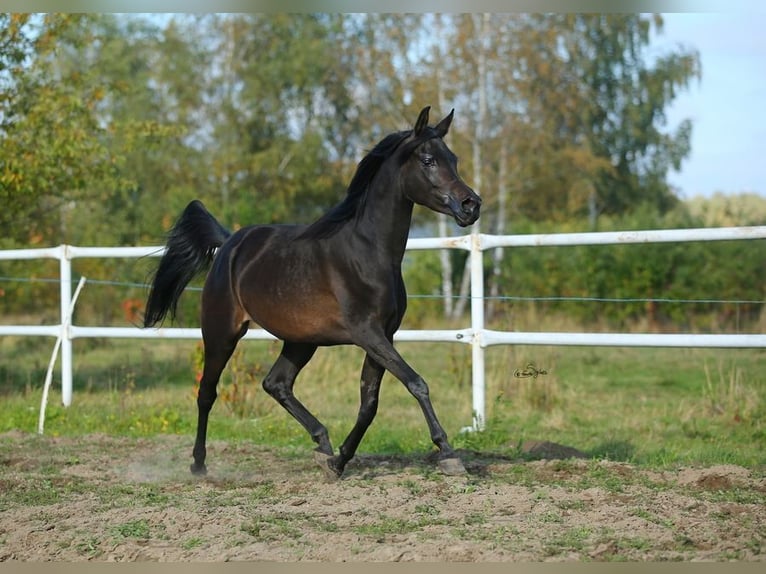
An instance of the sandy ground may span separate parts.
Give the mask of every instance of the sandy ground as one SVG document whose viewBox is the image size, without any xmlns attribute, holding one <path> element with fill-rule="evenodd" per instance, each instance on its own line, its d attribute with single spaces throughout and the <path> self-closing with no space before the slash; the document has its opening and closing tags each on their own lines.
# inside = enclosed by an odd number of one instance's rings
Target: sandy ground
<svg viewBox="0 0 766 574">
<path fill-rule="evenodd" d="M 350 464 L 342 481 L 326 483 L 307 450 L 275 450 L 252 444 L 208 443 L 208 477 L 195 479 L 189 472 L 191 437 L 166 436 L 150 439 L 129 439 L 94 435 L 77 438 L 50 438 L 12 431 L 0 436 L 0 561 L 227 561 L 250 560 L 285 561 L 444 561 L 453 562 L 522 561 L 689 561 L 766 561 L 766 480 L 763 473 L 735 466 L 649 471 L 623 463 L 578 459 L 577 452 L 546 443 L 527 444 L 527 457 L 512 459 L 481 453 L 462 452 L 469 474 L 458 477 L 443 477 L 426 454 L 396 457 L 361 455 Z"/>
</svg>

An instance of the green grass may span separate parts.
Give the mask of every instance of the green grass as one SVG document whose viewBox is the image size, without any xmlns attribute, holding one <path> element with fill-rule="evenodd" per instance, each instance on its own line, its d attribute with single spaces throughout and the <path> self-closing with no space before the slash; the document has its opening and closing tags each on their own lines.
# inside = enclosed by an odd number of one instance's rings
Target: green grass
<svg viewBox="0 0 766 574">
<path fill-rule="evenodd" d="M 434 406 L 455 447 L 471 451 L 514 454 L 525 440 L 547 440 L 575 447 L 590 456 L 659 467 L 689 464 L 739 464 L 750 468 L 766 464 L 762 445 L 766 439 L 766 352 L 762 350 L 645 349 L 558 347 L 494 347 L 487 349 L 487 427 L 482 433 L 459 433 L 471 420 L 470 350 L 468 345 L 408 343 L 397 345 L 401 353 L 428 381 Z M 194 435 L 196 423 L 194 341 L 76 341 L 74 403 L 66 409 L 60 403 L 60 389 L 54 384 L 47 409 L 46 434 L 73 436 L 92 433 L 141 437 L 162 434 Z M 278 352 L 278 344 L 249 340 L 224 375 L 210 425 L 209 439 L 251 441 L 302 452 L 314 447 L 305 431 L 260 388 L 260 381 Z M 296 382 L 296 395 L 326 424 L 337 448 L 353 424 L 358 406 L 358 377 L 363 356 L 359 348 L 342 347 L 319 350 Z M 36 429 L 45 369 L 52 343 L 46 339 L 4 338 L 0 339 L 0 433 L 14 429 L 32 432 Z M 378 416 L 359 448 L 362 453 L 394 454 L 432 451 L 425 421 L 417 404 L 399 382 L 387 375 L 384 379 Z M 521 379 L 513 373 L 529 364 L 547 373 Z"/>
</svg>

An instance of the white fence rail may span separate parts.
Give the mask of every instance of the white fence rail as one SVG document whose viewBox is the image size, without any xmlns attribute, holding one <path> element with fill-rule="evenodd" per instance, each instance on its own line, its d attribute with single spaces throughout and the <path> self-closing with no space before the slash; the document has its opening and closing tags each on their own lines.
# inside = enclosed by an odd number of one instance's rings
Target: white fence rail
<svg viewBox="0 0 766 574">
<path fill-rule="evenodd" d="M 472 382 L 473 428 L 482 428 L 485 420 L 485 382 L 484 347 L 514 344 L 543 345 L 754 348 L 766 348 L 766 334 L 649 334 L 553 332 L 513 332 L 489 330 L 484 327 L 484 274 L 482 252 L 499 247 L 599 245 L 674 242 L 766 239 L 766 226 L 553 234 L 508 235 L 500 236 L 479 233 L 447 238 L 415 238 L 408 241 L 407 250 L 440 249 L 461 249 L 469 251 L 471 287 L 470 327 L 457 330 L 399 330 L 395 335 L 395 341 L 462 342 L 472 346 Z M 10 250 L 0 251 L 0 260 L 38 259 L 49 258 L 58 259 L 60 263 L 60 323 L 56 325 L 0 325 L 0 335 L 47 336 L 55 337 L 61 348 L 62 403 L 68 406 L 72 400 L 72 341 L 77 338 L 94 337 L 117 338 L 202 338 L 199 328 L 171 328 L 149 329 L 114 327 L 85 327 L 72 325 L 72 284 L 71 263 L 74 258 L 123 258 L 160 257 L 164 247 L 82 247 L 61 245 L 53 248 Z M 272 335 L 261 329 L 250 329 L 245 339 L 275 339 Z"/>
</svg>

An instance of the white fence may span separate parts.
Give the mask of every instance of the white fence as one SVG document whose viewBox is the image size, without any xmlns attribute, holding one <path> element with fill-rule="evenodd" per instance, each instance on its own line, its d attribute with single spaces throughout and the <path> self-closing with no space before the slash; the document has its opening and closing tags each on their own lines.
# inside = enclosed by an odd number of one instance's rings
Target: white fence
<svg viewBox="0 0 766 574">
<path fill-rule="evenodd" d="M 469 251 L 471 287 L 470 326 L 460 330 L 399 330 L 395 335 L 395 341 L 430 341 L 466 343 L 472 346 L 472 382 L 473 428 L 482 429 L 485 419 L 485 380 L 484 347 L 513 344 L 540 345 L 673 347 L 766 348 L 766 334 L 649 334 L 554 332 L 522 332 L 487 330 L 484 325 L 484 274 L 482 252 L 499 247 L 599 245 L 697 241 L 750 240 L 766 238 L 766 226 L 740 227 L 555 234 L 538 234 L 497 236 L 479 233 L 450 238 L 415 238 L 408 241 L 407 250 L 438 249 L 461 249 Z M 0 335 L 50 336 L 56 338 L 56 348 L 61 347 L 62 403 L 67 406 L 72 402 L 72 339 L 88 337 L 123 338 L 202 338 L 199 328 L 171 328 L 149 329 L 114 327 L 84 327 L 71 324 L 73 308 L 71 262 L 73 258 L 119 258 L 160 257 L 164 247 L 126 247 L 108 248 L 61 245 L 51 248 L 0 251 L 0 260 L 54 258 L 60 261 L 60 324 L 46 326 L 0 325 Z M 275 339 L 272 335 L 261 329 L 249 329 L 245 339 Z"/>
</svg>

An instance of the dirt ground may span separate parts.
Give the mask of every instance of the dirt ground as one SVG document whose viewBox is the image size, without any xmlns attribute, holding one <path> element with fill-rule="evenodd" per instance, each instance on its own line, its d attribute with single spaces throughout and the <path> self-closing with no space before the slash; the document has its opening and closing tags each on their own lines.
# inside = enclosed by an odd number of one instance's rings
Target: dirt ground
<svg viewBox="0 0 766 574">
<path fill-rule="evenodd" d="M 766 557 L 766 481 L 763 470 L 754 471 L 735 466 L 649 471 L 623 463 L 580 459 L 577 452 L 546 443 L 527 444 L 527 455 L 513 459 L 481 453 L 461 452 L 469 474 L 458 477 L 443 476 L 425 453 L 406 457 L 360 456 L 350 464 L 342 481 L 326 483 L 308 450 L 276 450 L 246 443 L 209 442 L 207 477 L 200 479 L 188 473 L 192 437 L 164 436 L 151 439 L 118 438 L 96 435 L 77 438 L 51 438 L 13 431 L 0 436 L 0 561 L 239 561 L 436 561 L 459 562 L 516 561 L 725 561 L 764 561 Z"/>
</svg>

